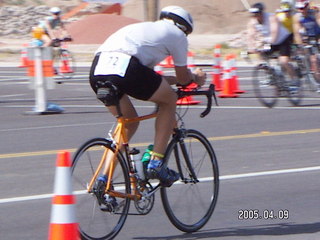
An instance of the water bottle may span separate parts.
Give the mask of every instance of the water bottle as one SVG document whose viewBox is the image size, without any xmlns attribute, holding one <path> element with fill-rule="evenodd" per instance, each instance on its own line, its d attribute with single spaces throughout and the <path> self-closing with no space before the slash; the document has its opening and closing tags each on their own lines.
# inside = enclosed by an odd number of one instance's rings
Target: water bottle
<svg viewBox="0 0 320 240">
<path fill-rule="evenodd" d="M 141 157 L 140 150 L 133 148 L 130 152 L 130 158 L 133 163 L 134 167 L 136 172 L 140 178 L 140 179 L 144 180 L 145 178 L 144 170 L 143 168 L 143 164 L 141 160 Z"/>
<path fill-rule="evenodd" d="M 153 150 L 153 146 L 151 143 L 145 151 L 143 155 L 141 160 L 143 164 L 145 170 L 146 170 L 148 165 L 151 158 L 151 151 Z"/>
</svg>

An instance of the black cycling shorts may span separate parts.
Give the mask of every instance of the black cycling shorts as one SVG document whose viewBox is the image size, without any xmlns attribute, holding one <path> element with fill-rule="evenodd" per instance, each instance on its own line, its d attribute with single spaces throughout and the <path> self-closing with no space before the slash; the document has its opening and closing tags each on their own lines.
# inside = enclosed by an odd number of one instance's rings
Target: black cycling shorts
<svg viewBox="0 0 320 240">
<path fill-rule="evenodd" d="M 94 75 L 95 68 L 99 60 L 100 54 L 98 53 L 95 57 L 92 64 L 90 71 L 90 83 L 91 87 L 94 91 L 96 93 L 99 86 L 98 81 L 111 81 L 114 85 L 118 87 L 119 93 L 120 98 L 125 94 L 140 100 L 146 100 L 150 99 L 152 95 L 156 92 L 160 85 L 162 80 L 162 76 L 151 69 L 141 64 L 137 58 L 132 56 L 125 74 L 124 77 L 117 75 Z"/>
<path fill-rule="evenodd" d="M 282 56 L 286 56 L 290 57 L 291 55 L 291 48 L 293 41 L 293 34 L 290 34 L 283 42 L 278 45 L 271 45 L 271 51 L 273 52 L 275 51 L 279 51 L 279 55 Z"/>
</svg>

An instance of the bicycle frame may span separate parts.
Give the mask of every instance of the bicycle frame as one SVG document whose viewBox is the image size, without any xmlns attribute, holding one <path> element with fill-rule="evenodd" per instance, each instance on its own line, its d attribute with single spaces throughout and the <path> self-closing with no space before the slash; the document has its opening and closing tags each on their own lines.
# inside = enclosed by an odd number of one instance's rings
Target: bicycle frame
<svg viewBox="0 0 320 240">
<path fill-rule="evenodd" d="M 111 181 L 108 180 L 105 193 L 112 195 L 110 196 L 125 198 L 130 198 L 131 200 L 139 198 L 140 200 L 141 196 L 136 190 L 137 182 L 135 178 L 130 175 L 134 173 L 134 170 L 130 160 L 129 153 L 129 146 L 127 134 L 125 128 L 126 124 L 136 122 L 138 122 L 149 119 L 154 118 L 158 115 L 156 112 L 149 114 L 140 116 L 132 118 L 125 118 L 122 116 L 117 116 L 117 124 L 115 129 L 112 134 L 112 139 L 115 146 L 115 152 L 110 154 L 110 149 L 106 149 L 103 155 L 99 165 L 90 182 L 88 188 L 88 192 L 91 192 L 92 187 L 98 176 L 99 172 L 101 172 L 102 167 L 105 166 L 106 172 L 103 173 L 108 176 L 112 179 L 115 168 L 117 164 L 117 160 L 116 157 L 122 148 L 124 150 L 125 156 L 129 170 L 131 181 L 131 189 L 133 189 L 133 194 L 125 194 L 117 192 L 111 189 Z M 112 154 L 111 158 L 109 160 L 108 157 Z"/>
<path fill-rule="evenodd" d="M 141 194 L 137 190 L 137 180 L 134 176 L 134 169 L 130 160 L 129 151 L 129 140 L 126 131 L 125 126 L 130 123 L 138 122 L 157 117 L 157 110 L 152 113 L 131 118 L 125 118 L 122 114 L 119 105 L 116 105 L 118 114 L 117 119 L 117 123 L 116 127 L 111 136 L 112 136 L 113 145 L 115 146 L 115 152 L 111 154 L 110 149 L 106 149 L 103 155 L 98 167 L 95 172 L 88 186 L 87 191 L 90 193 L 97 178 L 102 169 L 103 166 L 105 166 L 103 173 L 109 177 L 109 179 L 112 179 L 115 169 L 117 162 L 116 156 L 121 153 L 122 148 L 123 149 L 129 170 L 130 177 L 131 181 L 131 189 L 133 189 L 133 194 L 125 194 L 112 190 L 112 185 L 111 181 L 107 181 L 107 184 L 105 192 L 111 196 L 125 198 L 129 198 L 132 200 L 141 198 Z M 214 93 L 214 86 L 212 83 L 207 91 L 184 92 L 183 90 L 178 91 L 178 97 L 181 98 L 185 96 L 196 95 L 203 95 L 207 96 L 208 103 L 205 111 L 200 114 L 200 117 L 204 117 L 210 112 L 211 108 L 212 100 L 213 95 L 217 105 L 216 97 Z M 193 172 L 194 177 L 197 175 Z M 183 155 L 187 155 L 186 151 Z M 112 156 L 110 158 L 110 153 Z"/>
</svg>

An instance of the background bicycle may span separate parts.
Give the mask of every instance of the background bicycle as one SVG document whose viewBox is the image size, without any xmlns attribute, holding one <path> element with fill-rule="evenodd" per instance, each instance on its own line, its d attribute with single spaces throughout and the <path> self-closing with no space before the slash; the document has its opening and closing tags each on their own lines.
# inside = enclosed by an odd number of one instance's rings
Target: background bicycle
<svg viewBox="0 0 320 240">
<path fill-rule="evenodd" d="M 299 68 L 299 72 L 302 78 L 302 82 L 304 86 L 304 90 L 320 93 L 320 83 L 316 81 L 316 72 L 313 68 L 311 64 L 310 58 L 313 54 L 315 58 L 315 64 L 317 64 L 316 68 L 317 68 L 318 72 L 320 72 L 320 60 L 319 47 L 319 43 L 317 39 L 312 37 L 307 37 L 303 39 L 305 40 L 303 45 L 294 45 L 293 50 L 293 55 L 292 59 L 296 62 Z"/>
<path fill-rule="evenodd" d="M 186 109 L 177 111 L 177 126 L 174 131 L 172 139 L 168 145 L 165 155 L 165 164 L 170 166 L 170 168 L 180 173 L 180 179 L 170 187 L 163 187 L 162 183 L 144 178 L 144 173 L 138 170 L 137 163 L 132 160 L 134 155 L 130 150 L 129 145 L 125 143 L 123 152 L 119 152 L 118 143 L 118 134 L 112 134 L 110 138 L 96 138 L 88 141 L 75 153 L 72 167 L 73 189 L 78 193 L 77 200 L 77 211 L 81 232 L 83 239 L 112 239 L 117 235 L 123 226 L 128 215 L 146 215 L 152 210 L 155 199 L 154 194 L 160 189 L 163 206 L 172 224 L 182 231 L 187 232 L 195 232 L 204 226 L 210 218 L 214 210 L 218 198 L 219 182 L 219 173 L 217 160 L 213 148 L 205 136 L 196 130 L 186 129 L 183 120 Z M 98 179 L 108 151 L 115 154 L 117 163 L 108 180 L 104 182 Z M 214 93 L 212 84 L 208 90 L 178 91 L 180 97 L 195 95 L 207 95 L 207 109 L 200 115 L 204 118 L 211 110 L 212 97 Z M 115 131 L 121 134 L 121 125 L 131 119 L 124 120 L 119 118 L 120 122 Z M 138 121 L 151 118 L 156 115 L 141 116 Z M 131 201 L 134 206 L 135 211 L 129 211 Z"/>
<path fill-rule="evenodd" d="M 72 39 L 70 38 L 65 38 L 61 39 L 53 39 L 52 41 L 53 53 L 53 62 L 55 74 L 59 76 L 64 79 L 70 79 L 75 73 L 76 69 L 76 65 L 75 60 L 72 53 L 67 49 L 67 44 L 65 43 L 72 41 Z M 60 81 L 58 81 L 58 83 L 63 83 Z"/>
<path fill-rule="evenodd" d="M 300 104 L 303 97 L 303 88 L 301 82 L 301 76 L 297 74 L 298 70 L 296 64 L 292 62 L 290 64 L 295 74 L 294 80 L 280 65 L 277 58 L 278 58 L 277 53 L 270 54 L 270 46 L 264 46 L 264 48 L 256 50 L 260 55 L 262 59 L 262 63 L 260 63 L 254 68 L 252 76 L 253 89 L 256 97 L 264 106 L 271 108 L 276 105 L 279 98 L 287 98 L 292 105 L 297 106 Z M 247 58 L 248 54 L 242 54 Z"/>
</svg>

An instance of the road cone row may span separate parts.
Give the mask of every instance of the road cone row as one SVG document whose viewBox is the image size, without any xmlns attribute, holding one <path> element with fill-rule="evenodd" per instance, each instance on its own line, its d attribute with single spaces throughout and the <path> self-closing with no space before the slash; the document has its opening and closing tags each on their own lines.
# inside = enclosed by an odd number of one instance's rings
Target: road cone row
<svg viewBox="0 0 320 240">
<path fill-rule="evenodd" d="M 178 100 L 176 104 L 179 105 L 195 105 L 200 103 L 202 101 L 195 100 L 194 101 L 193 96 L 187 96 Z M 194 53 L 190 51 L 188 53 L 187 60 L 187 64 L 188 70 L 189 68 L 192 72 L 195 70 L 196 66 L 194 63 Z M 195 83 L 190 83 L 184 90 L 185 91 L 191 91 L 199 86 Z"/>
<path fill-rule="evenodd" d="M 76 222 L 75 209 L 75 198 L 72 193 L 71 178 L 71 173 L 70 169 L 71 165 L 70 160 L 70 153 L 65 151 L 58 154 L 56 165 L 56 169 L 54 187 L 54 195 L 52 201 L 51 217 L 50 221 L 49 232 L 48 240 L 80 240 L 80 237 L 78 223 Z"/>
<path fill-rule="evenodd" d="M 159 64 L 154 67 L 154 71 L 159 74 L 162 75 L 164 74 L 162 65 L 160 64 Z"/>
<path fill-rule="evenodd" d="M 236 72 L 236 59 L 235 61 L 236 56 L 234 54 L 230 54 L 225 57 L 225 59 L 223 69 L 223 88 L 221 94 L 218 95 L 218 97 L 225 98 L 229 98 L 238 97 L 238 93 L 244 93 L 245 91 L 240 90 L 238 86 L 238 78 Z"/>
<path fill-rule="evenodd" d="M 173 60 L 172 56 L 170 56 L 166 57 L 163 61 L 161 61 L 159 65 L 160 65 L 164 68 L 172 68 L 174 67 Z"/>
<path fill-rule="evenodd" d="M 216 85 L 215 86 L 215 90 L 217 91 L 221 91 L 222 89 L 221 78 L 222 74 L 221 57 L 221 46 L 220 44 L 216 44 L 214 50 L 213 66 L 212 79 L 212 84 Z"/>
<path fill-rule="evenodd" d="M 245 91 L 244 90 L 240 90 L 239 88 L 239 84 L 237 72 L 236 60 L 236 56 L 235 54 L 231 54 L 230 57 L 231 67 L 231 71 L 234 87 L 233 92 L 240 94 L 245 93 Z"/>
</svg>

